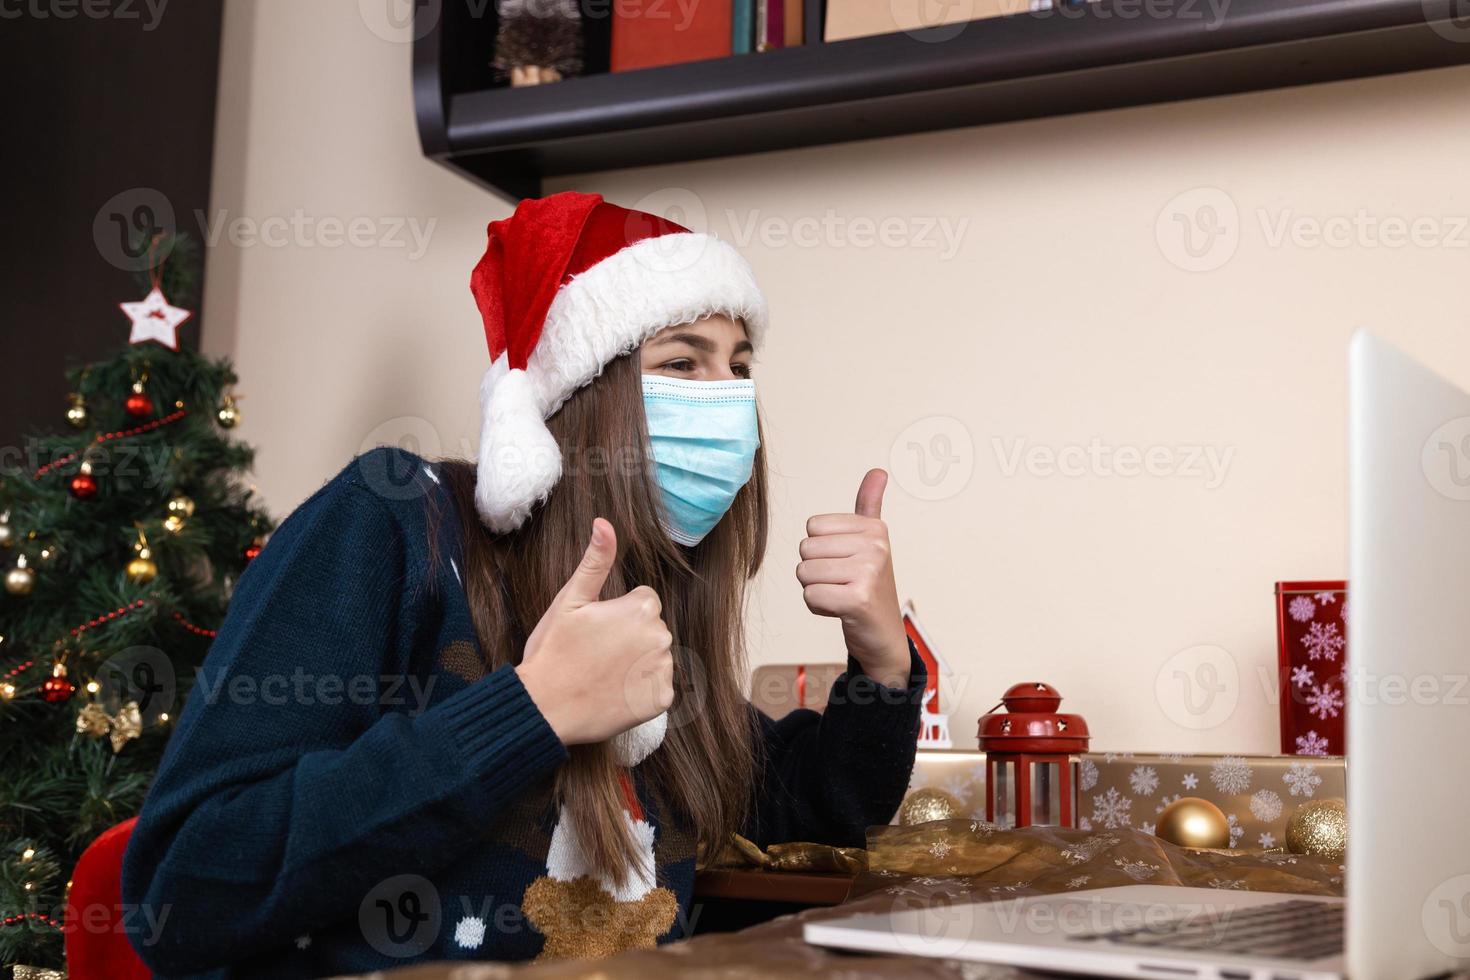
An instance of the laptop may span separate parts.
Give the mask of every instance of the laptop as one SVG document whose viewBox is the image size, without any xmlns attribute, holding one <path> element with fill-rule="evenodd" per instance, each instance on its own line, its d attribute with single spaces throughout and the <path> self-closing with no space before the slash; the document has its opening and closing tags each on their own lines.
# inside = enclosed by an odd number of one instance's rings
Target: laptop
<svg viewBox="0 0 1470 980">
<path fill-rule="evenodd" d="M 808 943 L 845 949 L 951 958 L 1097 976 L 1245 980 L 1408 980 L 1470 966 L 1470 837 L 1465 827 L 1470 795 L 1461 760 L 1470 752 L 1470 419 L 1470 396 L 1383 341 L 1360 330 L 1350 344 L 1349 469 L 1349 631 L 1353 638 L 1348 721 L 1348 838 L 1346 898 L 1139 885 L 975 904 L 930 904 L 804 925 Z"/>
</svg>

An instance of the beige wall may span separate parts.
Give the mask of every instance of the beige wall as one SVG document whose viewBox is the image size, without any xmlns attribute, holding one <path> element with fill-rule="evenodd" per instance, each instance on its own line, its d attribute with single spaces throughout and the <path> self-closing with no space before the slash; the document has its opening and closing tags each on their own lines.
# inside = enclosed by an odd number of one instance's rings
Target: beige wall
<svg viewBox="0 0 1470 980">
<path fill-rule="evenodd" d="M 1470 214 L 1470 68 L 585 177 L 553 186 L 598 191 L 621 203 L 671 207 L 742 246 L 771 298 L 775 328 L 757 371 L 775 472 L 775 538 L 753 611 L 756 662 L 816 661 L 840 657 L 836 626 L 806 614 L 791 568 L 806 515 L 849 507 L 864 468 L 896 462 L 887 504 L 901 583 L 954 668 L 956 739 L 967 745 L 977 717 L 1015 680 L 1047 679 L 1091 722 L 1097 749 L 1272 752 L 1277 718 L 1267 694 L 1275 661 L 1273 581 L 1345 574 L 1345 343 L 1353 326 L 1368 324 L 1470 386 L 1469 233 L 1454 218 Z M 466 281 L 489 221 L 507 206 L 419 156 L 409 100 L 409 47 L 371 30 L 355 0 L 229 0 L 225 32 L 214 203 L 244 232 L 268 218 L 366 218 L 373 245 L 323 247 L 331 228 L 297 233 L 287 246 L 224 240 L 210 251 L 207 348 L 236 358 L 246 395 L 241 435 L 260 447 L 256 480 L 275 511 L 284 514 L 365 445 L 409 435 L 421 451 L 470 452 L 477 432 L 476 385 L 487 358 Z M 1036 457 L 1012 466 L 1016 447 L 1066 452 L 1096 439 L 1102 448 L 1166 446 L 1153 468 L 1187 470 L 1192 446 L 1229 463 L 1220 475 L 1120 475 L 1084 459 L 1082 475 L 1048 475 Z M 1234 710 L 1209 728 L 1183 728 L 1175 669 L 1193 675 L 1197 645 L 1220 647 L 1209 662 L 1239 671 Z M 1204 205 L 1236 208 L 1235 233 L 1194 259 L 1182 246 L 1175 214 L 1202 222 Z M 1382 246 L 1369 223 L 1419 219 L 1418 244 Z M 1347 246 L 1312 244 L 1311 220 L 1355 219 Z M 958 244 L 926 248 L 929 219 L 944 219 Z M 434 224 L 421 256 L 397 220 Z M 869 242 L 865 221 L 885 230 L 889 244 Z"/>
</svg>

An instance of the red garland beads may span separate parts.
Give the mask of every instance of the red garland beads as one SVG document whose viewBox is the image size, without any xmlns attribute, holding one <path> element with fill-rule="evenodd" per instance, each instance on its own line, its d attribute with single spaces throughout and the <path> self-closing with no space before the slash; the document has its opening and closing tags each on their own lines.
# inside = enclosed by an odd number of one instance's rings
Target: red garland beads
<svg viewBox="0 0 1470 980">
<path fill-rule="evenodd" d="M 137 599 L 125 606 L 98 616 L 81 625 L 72 628 L 70 632 L 72 636 L 78 636 L 86 630 L 100 626 L 147 604 L 147 599 Z"/>
<path fill-rule="evenodd" d="M 188 414 L 188 410 L 181 408 L 169 414 L 129 429 L 108 433 L 97 433 L 93 442 L 99 443 L 140 434 L 179 420 Z M 33 479 L 39 479 L 52 470 L 65 465 L 77 457 L 78 453 L 69 453 L 38 468 L 33 475 Z"/>
</svg>

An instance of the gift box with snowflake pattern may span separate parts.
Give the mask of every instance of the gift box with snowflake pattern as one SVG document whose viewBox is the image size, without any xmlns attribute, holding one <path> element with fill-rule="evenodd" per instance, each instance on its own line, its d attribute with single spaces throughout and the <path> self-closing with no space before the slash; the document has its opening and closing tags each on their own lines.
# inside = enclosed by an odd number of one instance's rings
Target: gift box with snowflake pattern
<svg viewBox="0 0 1470 980">
<path fill-rule="evenodd" d="M 1089 829 L 1129 827 L 1153 834 L 1159 814 L 1172 802 L 1187 795 L 1212 801 L 1224 812 L 1229 823 L 1231 848 L 1272 848 L 1284 845 L 1286 824 L 1299 804 L 1315 799 L 1346 797 L 1346 769 L 1342 757 L 1236 756 L 1106 753 L 1082 755 L 1079 766 L 1080 828 Z"/>
<path fill-rule="evenodd" d="M 1276 583 L 1278 637 L 1279 689 L 1281 753 L 1288 755 L 1320 756 L 1345 754 L 1346 671 L 1347 651 L 1347 594 L 1345 581 L 1301 581 Z"/>
<path fill-rule="evenodd" d="M 1227 815 L 1231 848 L 1271 848 L 1284 846 L 1286 824 L 1298 805 L 1311 800 L 1346 796 L 1345 766 L 1342 757 L 1234 756 L 1125 753 L 1090 753 L 1077 756 L 1078 827 L 1093 830 L 1129 827 L 1153 834 L 1159 815 L 1166 806 L 1185 795 L 1213 801 Z M 985 755 L 979 752 L 922 750 L 918 752 L 909 790 L 939 790 L 955 801 L 958 817 L 985 818 Z"/>
</svg>

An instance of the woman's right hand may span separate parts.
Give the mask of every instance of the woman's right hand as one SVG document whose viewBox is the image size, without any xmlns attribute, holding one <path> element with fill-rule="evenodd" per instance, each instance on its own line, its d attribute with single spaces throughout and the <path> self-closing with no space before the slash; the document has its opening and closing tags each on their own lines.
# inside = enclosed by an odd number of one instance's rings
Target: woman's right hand
<svg viewBox="0 0 1470 980">
<path fill-rule="evenodd" d="M 667 711 L 673 700 L 672 635 L 661 617 L 661 600 L 652 588 L 642 585 L 613 600 L 598 599 L 616 557 L 616 535 L 609 521 L 597 517 L 583 559 L 529 636 L 521 664 L 515 668 L 530 696 L 562 742 L 567 745 L 601 742 Z"/>
</svg>

